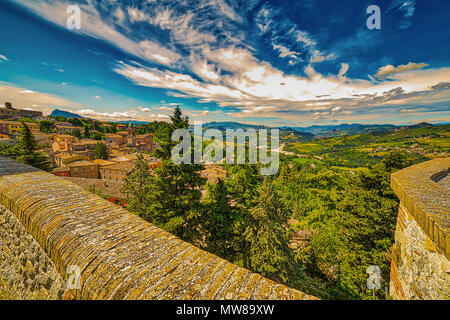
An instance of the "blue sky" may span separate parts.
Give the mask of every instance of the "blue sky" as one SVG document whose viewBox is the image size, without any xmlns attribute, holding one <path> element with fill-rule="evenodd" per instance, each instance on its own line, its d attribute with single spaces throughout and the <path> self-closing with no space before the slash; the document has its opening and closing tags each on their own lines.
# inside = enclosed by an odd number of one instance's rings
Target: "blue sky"
<svg viewBox="0 0 450 320">
<path fill-rule="evenodd" d="M 296 1 L 286 0 L 180 0 L 176 1 L 146 0 L 135 1 L 125 0 L 8 0 L 0 2 L 0 20 L 3 26 L 0 31 L 0 101 L 10 101 L 17 107 L 41 110 L 48 113 L 57 108 L 104 120 L 166 120 L 177 103 L 192 120 L 215 121 L 235 121 L 273 125 L 303 126 L 313 124 L 354 123 L 384 123 L 407 124 L 423 121 L 436 122 L 450 122 L 450 27 L 448 20 L 450 1 L 442 0 L 339 1 L 311 0 Z M 366 8 L 374 3 L 381 8 L 381 30 L 368 30 Z M 66 26 L 68 5 L 77 4 L 81 10 L 81 30 L 69 30 Z"/>
</svg>

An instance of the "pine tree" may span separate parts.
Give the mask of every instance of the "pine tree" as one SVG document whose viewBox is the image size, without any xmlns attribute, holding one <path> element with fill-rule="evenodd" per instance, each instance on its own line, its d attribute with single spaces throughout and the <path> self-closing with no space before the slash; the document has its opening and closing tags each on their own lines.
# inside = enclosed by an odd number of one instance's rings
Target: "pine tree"
<svg viewBox="0 0 450 320">
<path fill-rule="evenodd" d="M 108 151 L 107 147 L 104 143 L 100 142 L 99 142 L 95 145 L 94 152 L 94 159 L 101 159 L 106 160 L 108 157 Z"/>
<path fill-rule="evenodd" d="M 202 231 L 201 235 L 204 239 L 208 251 L 226 259 L 231 260 L 235 259 L 236 237 L 234 232 L 234 228 L 236 221 L 236 214 L 234 208 L 230 205 L 231 200 L 226 186 L 223 180 L 219 179 L 216 184 L 208 184 L 208 190 L 206 199 L 204 203 L 204 209 L 199 220 L 199 226 Z"/>
<path fill-rule="evenodd" d="M 126 196 L 127 203 L 128 205 L 127 209 L 132 212 L 143 218 L 148 220 L 148 209 L 149 205 L 148 196 L 151 191 L 150 186 L 150 174 L 147 162 L 143 158 L 143 157 L 140 153 L 137 158 L 133 172 L 125 179 L 122 191 Z"/>
<path fill-rule="evenodd" d="M 247 226 L 250 219 L 250 208 L 254 207 L 258 188 L 261 183 L 261 176 L 256 165 L 242 164 L 244 165 L 232 165 L 227 170 L 227 175 L 230 177 L 226 179 L 227 188 L 233 200 L 236 218 L 235 233 L 241 235 L 245 232 Z M 241 236 L 236 239 L 236 249 L 244 267 L 249 269 L 249 244 L 244 237 Z"/>
<path fill-rule="evenodd" d="M 37 143 L 29 128 L 26 124 L 27 123 L 22 123 L 23 129 L 22 127 L 21 137 L 18 144 L 19 148 L 21 151 L 22 155 L 30 155 L 34 153 L 34 152 L 37 148 Z"/>
<path fill-rule="evenodd" d="M 173 132 L 178 129 L 189 129 L 189 121 L 188 117 L 182 117 L 182 113 L 178 105 L 174 110 L 174 114 L 170 117 L 171 121 L 170 125 L 165 127 L 157 132 L 155 138 L 161 148 L 156 149 L 154 153 L 155 157 L 162 159 L 167 160 L 171 158 L 171 154 L 173 147 L 178 143 L 172 141 L 171 138 Z"/>
<path fill-rule="evenodd" d="M 23 127 L 21 134 L 21 137 L 18 143 L 14 148 L 17 157 L 16 160 L 23 163 L 27 164 L 39 169 L 49 171 L 51 166 L 49 162 L 45 156 L 41 153 L 36 152 L 37 147 L 37 143 L 28 126 L 24 123 L 22 123 Z"/>
<path fill-rule="evenodd" d="M 149 195 L 149 206 L 145 216 L 147 220 L 187 240 L 195 238 L 195 231 L 192 226 L 188 224 L 190 218 L 197 215 L 201 209 L 200 203 L 201 195 L 200 188 L 205 184 L 205 179 L 201 177 L 200 171 L 204 169 L 203 165 L 197 164 L 174 164 L 171 159 L 172 147 L 178 143 L 171 140 L 172 133 L 177 129 L 189 129 L 189 121 L 188 117 L 182 117 L 181 109 L 177 106 L 171 119 L 172 123 L 158 134 L 157 141 L 161 148 L 156 150 L 154 155 L 162 159 L 162 164 L 154 170 L 154 174 L 149 180 L 151 193 Z"/>
<path fill-rule="evenodd" d="M 272 279 L 279 281 L 288 281 L 294 272 L 292 252 L 288 246 L 289 241 L 287 229 L 288 223 L 288 218 L 283 211 L 282 204 L 272 187 L 271 182 L 266 178 L 261 186 L 258 190 L 258 198 L 257 203 L 250 211 L 250 217 L 244 235 L 246 240 L 249 244 L 249 255 L 250 269 Z"/>
</svg>

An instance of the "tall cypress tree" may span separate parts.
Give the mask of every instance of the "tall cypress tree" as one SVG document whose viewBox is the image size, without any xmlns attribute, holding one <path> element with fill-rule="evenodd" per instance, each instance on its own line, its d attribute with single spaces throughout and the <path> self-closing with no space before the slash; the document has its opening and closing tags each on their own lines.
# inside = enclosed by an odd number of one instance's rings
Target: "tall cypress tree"
<svg viewBox="0 0 450 320">
<path fill-rule="evenodd" d="M 261 186 L 258 190 L 258 195 L 257 203 L 254 207 L 250 209 L 250 217 L 244 234 L 245 238 L 249 244 L 249 255 L 250 269 L 274 280 L 287 282 L 294 271 L 292 253 L 288 246 L 289 241 L 287 229 L 288 223 L 288 217 L 283 210 L 281 201 L 275 191 L 273 190 L 271 182 L 266 178 Z"/>
<path fill-rule="evenodd" d="M 174 164 L 171 159 L 172 148 L 178 143 L 171 140 L 172 133 L 178 129 L 189 129 L 189 121 L 188 117 L 183 117 L 180 109 L 177 105 L 171 118 L 171 124 L 159 133 L 157 138 L 160 148 L 155 151 L 154 155 L 162 160 L 162 164 L 154 170 L 154 174 L 150 179 L 150 192 L 148 196 L 149 206 L 147 212 L 147 220 L 177 235 L 182 237 L 186 240 L 190 240 L 194 238 L 195 231 L 193 226 L 189 224 L 190 216 L 196 216 L 201 209 L 200 205 L 201 193 L 200 188 L 205 184 L 205 179 L 201 177 L 200 171 L 204 170 L 204 166 L 200 164 Z"/>
<path fill-rule="evenodd" d="M 201 231 L 200 235 L 205 243 L 208 251 L 226 259 L 233 261 L 235 258 L 235 252 L 237 248 L 236 241 L 237 237 L 243 235 L 236 235 L 234 229 L 237 217 L 235 209 L 231 204 L 231 199 L 226 186 L 223 180 L 219 179 L 216 184 L 208 184 L 208 189 L 207 196 L 204 203 L 204 209 L 199 220 L 198 224 Z"/>
</svg>

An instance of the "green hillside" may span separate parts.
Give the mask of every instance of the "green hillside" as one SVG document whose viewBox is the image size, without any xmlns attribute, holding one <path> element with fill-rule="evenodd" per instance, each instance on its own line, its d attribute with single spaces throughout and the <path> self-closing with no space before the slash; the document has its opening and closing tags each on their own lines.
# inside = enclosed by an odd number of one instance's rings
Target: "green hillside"
<svg viewBox="0 0 450 320">
<path fill-rule="evenodd" d="M 306 158 L 315 157 L 329 164 L 337 166 L 356 167 L 371 165 L 378 163 L 382 158 L 392 150 L 399 149 L 415 155 L 420 158 L 430 159 L 447 155 L 450 151 L 450 125 L 437 126 L 429 124 L 417 124 L 419 125 L 401 127 L 389 130 L 385 132 L 360 134 L 337 137 L 318 139 L 317 138 L 310 141 L 290 141 L 285 143 L 283 150 L 288 152 L 292 152 Z"/>
</svg>

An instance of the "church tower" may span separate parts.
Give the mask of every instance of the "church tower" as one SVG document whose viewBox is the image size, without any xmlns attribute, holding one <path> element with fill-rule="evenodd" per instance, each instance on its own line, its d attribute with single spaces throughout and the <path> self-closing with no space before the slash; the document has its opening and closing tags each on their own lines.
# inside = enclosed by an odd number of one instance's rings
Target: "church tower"
<svg viewBox="0 0 450 320">
<path fill-rule="evenodd" d="M 130 122 L 127 130 L 128 134 L 127 141 L 129 145 L 136 146 L 136 129 L 137 129 L 135 125 L 131 125 L 133 124 Z"/>
</svg>

